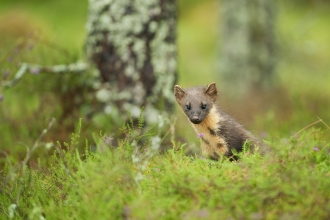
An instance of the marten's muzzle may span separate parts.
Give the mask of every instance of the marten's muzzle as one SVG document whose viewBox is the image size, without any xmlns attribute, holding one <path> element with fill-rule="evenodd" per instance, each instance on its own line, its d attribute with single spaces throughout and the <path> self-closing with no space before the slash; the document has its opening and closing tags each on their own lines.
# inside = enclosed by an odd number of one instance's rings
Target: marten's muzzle
<svg viewBox="0 0 330 220">
<path fill-rule="evenodd" d="M 197 115 L 193 115 L 190 119 L 191 122 L 195 124 L 198 124 L 202 122 L 202 119 Z"/>
</svg>

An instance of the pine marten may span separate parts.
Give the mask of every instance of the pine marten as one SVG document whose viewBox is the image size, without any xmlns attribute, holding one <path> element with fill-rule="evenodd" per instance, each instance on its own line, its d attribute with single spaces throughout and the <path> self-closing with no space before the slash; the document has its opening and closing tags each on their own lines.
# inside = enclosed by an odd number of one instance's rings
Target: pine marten
<svg viewBox="0 0 330 220">
<path fill-rule="evenodd" d="M 192 124 L 193 127 L 197 133 L 201 138 L 203 142 L 202 147 L 203 154 L 208 155 L 211 159 L 218 160 L 223 156 L 229 157 L 232 161 L 238 159 L 233 152 L 241 152 L 246 141 L 248 143 L 252 152 L 255 147 L 261 145 L 261 142 L 242 126 L 220 108 L 216 103 L 218 91 L 215 83 L 211 83 L 206 87 L 195 87 L 184 89 L 178 85 L 174 85 L 174 93 L 177 101 Z"/>
</svg>

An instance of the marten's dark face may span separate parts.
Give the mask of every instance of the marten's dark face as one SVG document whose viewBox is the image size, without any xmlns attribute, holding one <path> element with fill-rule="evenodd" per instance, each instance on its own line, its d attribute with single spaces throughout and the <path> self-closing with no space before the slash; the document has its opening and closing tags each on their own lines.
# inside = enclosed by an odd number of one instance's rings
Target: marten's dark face
<svg viewBox="0 0 330 220">
<path fill-rule="evenodd" d="M 174 92 L 176 99 L 191 122 L 195 124 L 200 124 L 209 113 L 213 106 L 216 100 L 217 96 L 217 90 L 214 82 L 206 87 L 194 87 L 183 90 L 180 86 L 174 86 Z"/>
<path fill-rule="evenodd" d="M 201 123 L 204 119 L 209 113 L 210 110 L 213 106 L 213 102 L 211 102 L 204 97 L 200 97 L 195 95 L 196 94 L 189 94 L 184 98 L 180 101 L 179 105 L 180 104 L 184 112 L 192 123 L 197 124 Z"/>
</svg>

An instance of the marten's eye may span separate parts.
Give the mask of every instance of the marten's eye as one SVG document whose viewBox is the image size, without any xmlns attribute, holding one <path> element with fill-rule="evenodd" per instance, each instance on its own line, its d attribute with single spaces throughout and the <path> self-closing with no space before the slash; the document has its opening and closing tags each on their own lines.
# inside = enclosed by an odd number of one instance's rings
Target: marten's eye
<svg viewBox="0 0 330 220">
<path fill-rule="evenodd" d="M 191 105 L 189 104 L 190 105 L 186 105 L 186 109 L 189 110 L 191 109 Z"/>
<path fill-rule="evenodd" d="M 202 104 L 201 107 L 202 109 L 206 109 L 207 105 L 206 104 Z"/>
</svg>

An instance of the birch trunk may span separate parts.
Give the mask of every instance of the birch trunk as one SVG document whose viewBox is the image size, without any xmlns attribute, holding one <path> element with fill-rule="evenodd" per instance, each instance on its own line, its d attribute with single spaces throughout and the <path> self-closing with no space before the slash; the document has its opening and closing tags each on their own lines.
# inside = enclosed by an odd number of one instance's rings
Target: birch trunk
<svg viewBox="0 0 330 220">
<path fill-rule="evenodd" d="M 144 106 L 144 118 L 149 122 L 156 122 L 158 119 L 158 115 L 164 115 L 173 108 L 174 103 L 173 92 L 173 87 L 176 81 L 177 76 L 176 45 L 176 19 L 177 13 L 175 0 L 89 0 L 89 14 L 87 24 L 88 37 L 86 43 L 87 55 L 95 65 L 101 78 L 100 90 L 96 95 L 98 99 L 106 104 L 107 111 L 114 113 L 121 117 L 129 111 L 133 117 L 139 116 L 141 107 Z"/>
</svg>

